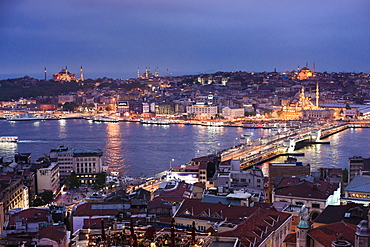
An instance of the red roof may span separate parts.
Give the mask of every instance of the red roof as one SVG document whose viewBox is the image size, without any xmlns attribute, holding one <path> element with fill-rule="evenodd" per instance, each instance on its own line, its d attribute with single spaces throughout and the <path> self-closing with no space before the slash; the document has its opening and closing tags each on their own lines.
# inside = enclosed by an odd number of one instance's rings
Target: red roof
<svg viewBox="0 0 370 247">
<path fill-rule="evenodd" d="M 186 198 L 190 198 L 192 191 L 188 186 L 189 186 L 187 183 L 181 182 L 177 184 L 177 187 L 174 186 L 172 189 L 168 190 L 162 190 L 164 191 L 158 190 L 157 189 L 156 194 L 153 200 L 159 200 L 176 202 L 180 202 Z"/>
<path fill-rule="evenodd" d="M 275 195 L 287 196 L 294 197 L 300 197 L 320 199 L 326 199 L 335 192 L 338 188 L 338 184 L 336 184 L 316 179 L 315 179 L 313 183 L 302 179 L 298 177 L 291 177 L 287 178 L 284 178 L 275 190 Z"/>
<path fill-rule="evenodd" d="M 113 215 L 117 215 L 119 211 L 128 211 L 128 209 L 124 209 L 124 205 L 129 203 L 130 202 L 126 202 L 123 204 L 122 202 L 104 202 L 96 203 L 98 202 L 93 202 L 89 203 L 87 202 L 77 206 L 76 210 L 73 215 L 74 216 L 92 216 Z"/>
<path fill-rule="evenodd" d="M 241 242 L 246 246 L 250 246 L 250 243 L 255 243 L 254 247 L 256 246 L 267 238 L 274 231 L 286 223 L 291 216 L 291 214 L 276 211 L 274 208 L 266 209 L 262 208 L 258 208 L 250 217 L 245 219 L 243 223 L 239 224 L 235 230 L 220 233 L 219 236 L 234 237 L 238 237 Z"/>
<path fill-rule="evenodd" d="M 342 240 L 346 240 L 349 241 L 353 246 L 355 242 L 355 238 L 356 226 L 342 221 L 326 225 L 321 226 L 313 229 L 308 232 L 308 234 L 310 237 L 324 246 L 333 246 L 330 244 L 334 241 L 338 240 L 338 237 L 340 233 L 342 237 Z"/>
<path fill-rule="evenodd" d="M 15 225 L 15 219 L 19 217 L 20 218 L 28 223 L 32 223 L 45 222 L 49 223 L 48 217 L 48 209 L 33 208 L 29 208 L 21 211 L 10 216 L 9 222 L 9 226 Z"/>
<path fill-rule="evenodd" d="M 207 203 L 200 200 L 194 199 L 186 199 L 180 206 L 175 216 L 176 217 L 195 219 L 209 220 L 214 222 L 218 222 L 223 221 L 226 217 L 228 222 L 240 222 L 244 217 L 248 217 L 258 209 L 257 207 L 252 207 L 238 206 L 229 204 L 215 203 Z"/>
<path fill-rule="evenodd" d="M 65 238 L 66 238 L 66 231 L 63 227 L 51 225 L 47 225 L 39 231 L 38 232 L 39 238 L 45 238 L 53 240 L 57 242 L 59 242 Z"/>
</svg>

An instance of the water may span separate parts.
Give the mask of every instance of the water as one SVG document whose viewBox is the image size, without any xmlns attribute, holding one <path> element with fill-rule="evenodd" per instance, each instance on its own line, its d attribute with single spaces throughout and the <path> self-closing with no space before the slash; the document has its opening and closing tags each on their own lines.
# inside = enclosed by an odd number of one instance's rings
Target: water
<svg viewBox="0 0 370 247">
<path fill-rule="evenodd" d="M 128 176 L 151 176 L 169 168 L 170 164 L 173 158 L 172 165 L 180 165 L 189 161 L 193 158 L 213 153 L 232 146 L 239 143 L 238 137 L 246 131 L 254 132 L 253 138 L 269 135 L 270 130 L 258 129 L 253 130 L 234 127 L 213 127 L 182 125 L 172 125 L 160 126 L 126 122 L 114 123 L 101 123 L 93 122 L 82 119 L 73 119 L 69 120 L 57 120 L 29 122 L 11 122 L 4 120 L 0 120 L 0 136 L 11 135 L 19 137 L 19 143 L 0 143 L 0 156 L 4 156 L 4 161 L 13 161 L 15 152 L 32 153 L 31 160 L 33 161 L 49 153 L 50 149 L 63 145 L 75 149 L 102 149 L 104 153 L 104 161 L 112 170 L 116 170 Z M 310 163 L 312 168 L 325 167 L 338 167 L 343 168 L 348 166 L 348 157 L 357 156 L 370 157 L 370 144 L 367 140 L 370 129 L 352 129 L 341 132 L 328 138 L 330 145 L 313 145 L 300 150 L 307 155 L 297 158 L 304 163 Z M 278 158 L 272 162 L 281 162 L 283 158 Z"/>
</svg>

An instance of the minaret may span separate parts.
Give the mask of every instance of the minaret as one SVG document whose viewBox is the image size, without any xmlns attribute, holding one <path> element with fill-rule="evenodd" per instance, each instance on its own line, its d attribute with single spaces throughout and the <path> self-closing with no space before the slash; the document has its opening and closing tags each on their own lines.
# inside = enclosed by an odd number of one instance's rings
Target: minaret
<svg viewBox="0 0 370 247">
<path fill-rule="evenodd" d="M 169 71 L 167 67 L 166 74 L 167 78 L 169 75 Z"/>
<path fill-rule="evenodd" d="M 314 62 L 312 66 L 312 70 L 313 76 L 316 71 L 316 67 Z"/>
<path fill-rule="evenodd" d="M 319 106 L 319 89 L 318 80 L 316 83 L 316 107 L 318 110 Z"/>
<path fill-rule="evenodd" d="M 159 73 L 158 72 L 158 66 L 155 70 L 154 76 L 157 77 L 158 77 Z"/>
<path fill-rule="evenodd" d="M 69 83 L 70 80 L 68 73 L 69 75 L 68 70 L 67 66 L 66 65 L 66 82 L 67 80 Z"/>
<path fill-rule="evenodd" d="M 47 78 L 47 73 L 46 75 L 47 71 L 45 66 L 44 71 L 44 79 L 46 82 Z"/>
<path fill-rule="evenodd" d="M 83 70 L 82 65 L 80 68 L 80 80 L 83 81 L 84 81 Z"/>
<path fill-rule="evenodd" d="M 138 66 L 137 73 L 137 78 L 140 78 L 140 68 Z"/>
</svg>

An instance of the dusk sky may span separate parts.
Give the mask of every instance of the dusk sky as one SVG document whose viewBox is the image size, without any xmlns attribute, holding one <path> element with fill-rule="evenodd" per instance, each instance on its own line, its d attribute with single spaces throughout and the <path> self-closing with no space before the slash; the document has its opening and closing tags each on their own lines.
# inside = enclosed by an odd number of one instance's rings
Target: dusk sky
<svg viewBox="0 0 370 247">
<path fill-rule="evenodd" d="M 44 0 L 0 0 L 0 79 L 27 75 L 43 79 L 43 71 L 46 66 L 49 79 L 67 65 L 72 73 L 78 74 L 79 68 L 83 65 L 85 78 L 109 77 L 125 79 L 136 76 L 138 66 L 143 73 L 146 67 L 150 67 L 153 72 L 158 67 L 159 75 L 165 75 L 167 69 L 174 75 L 209 73 L 220 71 L 271 71 L 275 69 L 280 72 L 291 71 L 308 63 L 310 68 L 315 62 L 317 71 L 340 72 L 370 72 L 370 0 L 364 0 L 252 0 L 118 0 L 60 0 L 56 1 Z"/>
</svg>

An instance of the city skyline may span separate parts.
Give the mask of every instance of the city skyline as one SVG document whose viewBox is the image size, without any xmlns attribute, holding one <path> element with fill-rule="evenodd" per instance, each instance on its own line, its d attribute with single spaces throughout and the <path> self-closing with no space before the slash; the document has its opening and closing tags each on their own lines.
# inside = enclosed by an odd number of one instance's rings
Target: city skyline
<svg viewBox="0 0 370 247">
<path fill-rule="evenodd" d="M 109 0 L 104 2 L 96 1 L 69 0 L 54 2 L 36 0 L 31 2 L 21 1 L 0 1 L 0 28 L 3 38 L 0 42 L 0 51 L 2 55 L 0 70 L 0 79 L 28 75 L 40 79 L 44 79 L 44 68 L 46 67 L 49 79 L 67 65 L 72 73 L 78 74 L 79 68 L 83 65 L 85 78 L 109 77 L 126 79 L 136 77 L 138 66 L 142 72 L 149 66 L 153 71 L 158 67 L 160 76 L 165 75 L 167 70 L 173 75 L 212 73 L 218 71 L 271 71 L 276 70 L 280 72 L 295 70 L 298 66 L 303 67 L 308 63 L 311 69 L 314 62 L 317 71 L 340 72 L 370 72 L 370 61 L 367 56 L 370 52 L 370 3 L 365 0 L 357 0 L 349 2 L 344 0 L 333 2 L 316 0 L 307 2 L 295 1 L 235 1 L 231 3 L 224 1 L 150 1 L 146 0 L 132 1 Z"/>
</svg>

